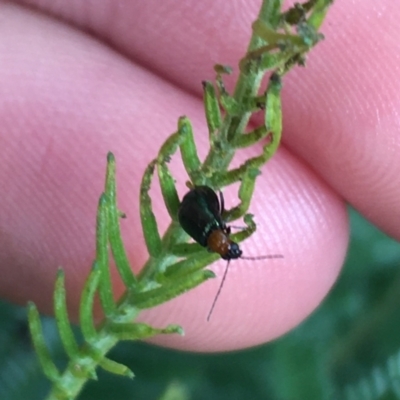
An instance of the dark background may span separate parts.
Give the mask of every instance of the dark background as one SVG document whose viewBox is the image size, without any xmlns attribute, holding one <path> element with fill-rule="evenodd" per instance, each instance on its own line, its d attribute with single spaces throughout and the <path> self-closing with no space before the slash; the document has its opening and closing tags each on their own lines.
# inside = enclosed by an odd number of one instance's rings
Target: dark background
<svg viewBox="0 0 400 400">
<path fill-rule="evenodd" d="M 244 351 L 226 354 L 208 355 L 193 354 L 164 349 L 141 343 L 120 343 L 108 356 L 127 365 L 134 371 L 136 378 L 131 380 L 99 371 L 99 382 L 89 382 L 79 399 L 111 399 L 214 400 L 270 399 L 275 400 L 313 400 L 336 399 L 341 400 L 400 399 L 400 245 L 386 236 L 350 209 L 351 221 L 351 242 L 346 264 L 336 285 L 320 307 L 298 327 L 283 337 L 271 343 Z M 31 346 L 24 309 L 0 301 L 0 400 L 34 400 L 44 399 L 50 385 L 43 376 Z M 48 344 L 55 359 L 61 366 L 66 362 L 52 318 L 42 318 Z"/>
</svg>

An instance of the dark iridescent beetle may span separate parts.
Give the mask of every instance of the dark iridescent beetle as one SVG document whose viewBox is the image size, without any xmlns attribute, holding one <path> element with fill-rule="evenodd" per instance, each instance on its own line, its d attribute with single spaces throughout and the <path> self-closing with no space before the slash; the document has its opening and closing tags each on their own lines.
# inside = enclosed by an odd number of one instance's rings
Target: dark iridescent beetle
<svg viewBox="0 0 400 400">
<path fill-rule="evenodd" d="M 218 253 L 224 259 L 228 260 L 240 258 L 242 254 L 238 244 L 229 239 L 230 229 L 222 219 L 222 214 L 224 210 L 224 201 L 222 193 L 220 191 L 220 200 L 212 189 L 206 186 L 198 186 L 189 191 L 184 197 L 180 205 L 178 216 L 180 224 L 187 234 L 202 246 L 207 247 L 210 251 Z"/>
<path fill-rule="evenodd" d="M 181 226 L 187 234 L 202 246 L 207 248 L 209 251 L 218 253 L 224 259 L 228 261 L 221 283 L 207 318 L 209 320 L 225 280 L 229 265 L 231 259 L 240 259 L 258 260 L 272 258 L 282 258 L 282 255 L 272 255 L 256 257 L 242 257 L 242 251 L 238 244 L 230 239 L 231 230 L 222 219 L 222 215 L 224 211 L 224 199 L 221 191 L 219 200 L 215 192 L 207 186 L 196 186 L 187 193 L 183 198 L 178 211 L 178 218 Z"/>
</svg>

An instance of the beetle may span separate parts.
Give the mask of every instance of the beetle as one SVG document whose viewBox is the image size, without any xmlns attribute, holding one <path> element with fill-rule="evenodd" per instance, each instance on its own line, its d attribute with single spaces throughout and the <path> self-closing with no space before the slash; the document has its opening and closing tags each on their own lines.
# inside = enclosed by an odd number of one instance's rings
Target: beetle
<svg viewBox="0 0 400 400">
<path fill-rule="evenodd" d="M 179 208 L 178 215 L 179 223 L 186 233 L 202 246 L 207 247 L 209 251 L 218 253 L 223 259 L 228 260 L 240 258 L 242 254 L 238 244 L 232 241 L 229 237 L 231 231 L 222 218 L 222 214 L 224 211 L 224 198 L 220 191 L 220 200 L 212 189 L 207 186 L 197 186 L 192 189 L 184 196 Z"/>
<path fill-rule="evenodd" d="M 237 243 L 230 239 L 231 228 L 225 222 L 222 217 L 224 210 L 224 198 L 222 192 L 219 192 L 219 199 L 214 190 L 207 186 L 195 186 L 184 196 L 178 210 L 178 219 L 181 226 L 186 233 L 198 243 L 212 252 L 218 253 L 222 259 L 227 260 L 227 265 L 219 288 L 207 318 L 209 320 L 227 275 L 230 260 L 239 258 L 243 259 L 258 260 L 270 258 L 282 258 L 282 255 L 271 255 L 255 257 L 246 257 L 242 256 L 242 251 Z"/>
</svg>

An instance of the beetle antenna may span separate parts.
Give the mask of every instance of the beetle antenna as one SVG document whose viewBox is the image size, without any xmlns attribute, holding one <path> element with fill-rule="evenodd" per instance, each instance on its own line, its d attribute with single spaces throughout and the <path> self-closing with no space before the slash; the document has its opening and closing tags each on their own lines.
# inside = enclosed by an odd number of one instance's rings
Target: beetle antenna
<svg viewBox="0 0 400 400">
<path fill-rule="evenodd" d="M 222 280 L 217 293 L 212 304 L 211 308 L 207 317 L 207 321 L 209 322 L 214 309 L 217 301 L 219 297 L 223 286 L 227 276 L 228 270 L 230 263 L 230 258 L 227 262 L 226 268 L 223 275 Z M 278 255 L 269 255 L 254 257 L 240 257 L 241 259 L 250 260 L 259 260 L 268 259 L 285 258 L 281 255 L 277 254 Z"/>
<path fill-rule="evenodd" d="M 282 255 L 276 254 L 278 255 L 267 255 L 263 256 L 249 257 L 241 256 L 240 259 L 249 260 L 258 260 L 269 259 L 284 258 L 283 255 Z"/>
<path fill-rule="evenodd" d="M 215 297 L 208 315 L 207 318 L 208 323 L 210 319 L 217 301 L 221 292 L 223 286 L 227 276 L 228 270 L 230 264 L 230 260 L 228 260 L 227 263 L 225 271 L 220 285 L 218 289 L 218 291 Z"/>
</svg>

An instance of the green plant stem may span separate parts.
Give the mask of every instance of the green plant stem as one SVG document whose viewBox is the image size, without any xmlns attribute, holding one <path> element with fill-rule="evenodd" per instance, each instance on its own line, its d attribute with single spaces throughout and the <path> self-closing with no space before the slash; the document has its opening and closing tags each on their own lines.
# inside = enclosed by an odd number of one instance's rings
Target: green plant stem
<svg viewBox="0 0 400 400">
<path fill-rule="evenodd" d="M 241 71 L 235 88 L 233 98 L 239 105 L 248 99 L 256 96 L 265 73 L 264 71 L 251 71 L 246 73 Z M 225 115 L 220 131 L 220 135 L 231 140 L 242 134 L 250 119 L 252 112 L 245 112 L 236 118 L 229 115 Z M 235 153 L 235 149 L 228 149 L 222 153 L 217 151 L 215 147 L 211 147 L 209 152 L 202 166 L 203 170 L 211 169 L 226 170 L 228 167 Z M 281 0 L 262 1 L 263 3 L 258 18 L 267 23 L 274 26 L 278 23 L 279 11 L 281 7 Z M 151 256 L 139 274 L 139 282 L 154 277 L 155 263 L 165 264 L 165 260 L 161 257 L 155 259 Z M 185 236 L 182 231 L 179 225 L 171 223 L 167 230 L 165 237 L 170 246 L 180 243 Z M 248 48 L 248 52 L 253 51 L 265 42 L 257 35 L 253 33 Z"/>
<path fill-rule="evenodd" d="M 152 223 L 145 240 L 150 251 L 150 257 L 135 280 L 125 273 L 126 280 L 134 282 L 134 288 L 127 289 L 114 307 L 111 292 L 103 290 L 109 297 L 104 298 L 109 306 L 107 310 L 107 316 L 98 327 L 85 323 L 88 342 L 80 350 L 79 357 L 70 361 L 65 371 L 59 378 L 55 377 L 53 386 L 47 400 L 75 399 L 88 379 L 96 379 L 96 368 L 103 363 L 107 368 L 120 371 L 129 376 L 130 372 L 107 360 L 106 355 L 121 338 L 140 339 L 142 334 L 147 336 L 158 333 L 181 333 L 177 327 L 169 327 L 160 330 L 139 324 L 132 326 L 131 332 L 123 329 L 125 324 L 131 324 L 139 314 L 140 295 L 147 291 L 159 296 L 160 302 L 166 301 L 171 293 L 171 298 L 199 284 L 212 276 L 208 271 L 198 270 L 198 266 L 208 265 L 220 256 L 205 252 L 199 254 L 197 266 L 185 277 L 185 272 L 177 269 L 166 276 L 162 275 L 167 268 L 177 261 L 177 257 L 171 254 L 171 249 L 186 241 L 188 237 L 176 221 L 172 221 L 162 239 L 158 234 L 156 221 L 150 207 L 143 211 L 141 206 L 142 222 Z M 245 108 L 233 113 L 226 112 L 218 131 L 220 145 L 212 146 L 204 162 L 199 168 L 205 177 L 209 171 L 227 171 L 236 150 L 232 143 L 239 142 L 236 138 L 244 133 L 253 112 Z M 250 60 L 246 68 L 241 67 L 239 77 L 231 99 L 231 104 L 248 105 L 257 95 L 266 70 L 258 67 L 258 61 Z M 264 0 L 257 19 L 273 30 L 281 23 L 281 0 Z M 141 192 L 141 200 L 150 204 L 151 200 L 147 193 L 156 164 L 162 162 L 161 171 L 169 180 L 163 191 L 167 193 L 173 184 L 173 179 L 168 174 L 167 163 L 159 157 L 148 166 L 149 172 L 144 178 L 145 190 Z M 255 178 L 258 174 L 258 169 L 253 167 L 240 171 L 243 179 L 248 173 L 249 183 L 241 188 L 245 191 L 253 191 Z M 323 20 L 322 9 L 330 0 L 316 0 L 318 10 L 312 14 L 314 27 L 318 27 Z M 247 55 L 268 42 L 253 32 L 248 48 Z M 168 287 L 172 281 L 168 281 L 174 273 L 178 287 L 175 292 L 157 292 L 161 279 Z M 245 215 L 244 222 L 249 225 L 249 230 L 232 235 L 233 239 L 244 239 L 256 229 L 249 215 Z M 242 195 L 241 205 L 233 209 L 233 214 L 241 216 L 246 212 L 251 196 L 248 198 Z M 272 137 L 272 151 L 262 158 L 264 163 L 277 149 L 280 137 Z M 285 64 L 282 74 L 286 73 L 297 60 L 295 52 L 292 59 L 284 59 Z M 85 310 L 85 319 L 90 319 L 92 295 L 91 291 Z M 175 212 L 176 200 L 170 203 L 170 212 Z M 183 277 L 187 280 L 186 286 L 178 279 Z M 113 246 L 124 256 L 119 249 L 119 242 Z M 148 305 L 142 295 L 143 308 Z M 277 124 L 272 114 L 271 125 Z M 104 211 L 105 218 L 111 219 L 109 215 Z M 190 157 L 188 163 L 197 161 Z M 96 289 L 94 283 L 88 290 Z M 104 196 L 103 202 L 111 201 Z M 102 258 L 106 259 L 108 253 L 104 253 Z M 93 279 L 100 279 L 97 275 L 93 275 Z M 209 124 L 213 130 L 218 128 Z M 219 89 L 223 88 L 220 81 Z M 115 213 L 110 216 L 115 219 Z M 108 247 L 102 243 L 103 248 Z M 151 233 L 156 232 L 156 236 Z"/>
</svg>

